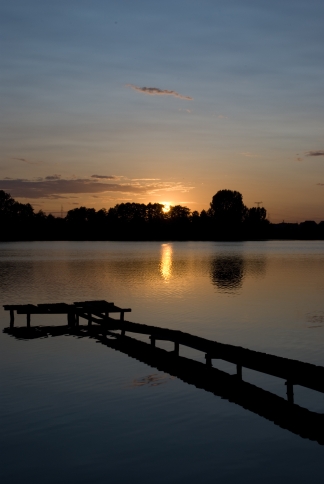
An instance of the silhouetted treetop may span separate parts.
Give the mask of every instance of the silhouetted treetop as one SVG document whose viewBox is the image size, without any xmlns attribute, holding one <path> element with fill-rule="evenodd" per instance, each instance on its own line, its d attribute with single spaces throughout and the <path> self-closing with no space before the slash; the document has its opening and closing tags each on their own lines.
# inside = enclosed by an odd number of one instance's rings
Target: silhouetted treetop
<svg viewBox="0 0 324 484">
<path fill-rule="evenodd" d="M 11 195 L 7 193 L 0 189 L 0 215 L 2 219 L 14 219 L 18 221 L 23 221 L 32 218 L 34 215 L 34 209 L 29 203 L 25 204 L 20 203 L 14 200 Z"/>
<path fill-rule="evenodd" d="M 267 216 L 267 212 L 265 208 L 263 207 L 253 207 L 249 209 L 248 209 L 245 215 L 245 219 L 244 221 L 246 225 L 256 227 L 263 224 L 268 224 L 269 222 L 266 217 Z"/>
<path fill-rule="evenodd" d="M 170 206 L 170 208 L 169 212 L 166 212 L 166 215 L 171 219 L 180 219 L 184 220 L 185 219 L 189 219 L 190 213 L 190 209 L 187 207 L 179 205 L 175 205 L 177 206 Z"/>
<path fill-rule="evenodd" d="M 214 195 L 210 204 L 210 214 L 220 226 L 236 226 L 242 223 L 244 219 L 247 209 L 243 203 L 243 199 L 241 193 L 231 190 L 225 189 L 219 191 Z"/>
</svg>

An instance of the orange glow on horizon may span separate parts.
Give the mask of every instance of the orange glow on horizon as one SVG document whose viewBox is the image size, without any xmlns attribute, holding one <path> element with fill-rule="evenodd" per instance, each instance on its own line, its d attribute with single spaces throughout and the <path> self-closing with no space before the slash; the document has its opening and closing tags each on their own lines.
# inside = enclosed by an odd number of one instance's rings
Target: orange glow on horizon
<svg viewBox="0 0 324 484">
<path fill-rule="evenodd" d="M 165 213 L 166 213 L 170 211 L 170 203 L 168 202 L 162 202 L 163 206 L 164 204 L 163 211 Z"/>
</svg>

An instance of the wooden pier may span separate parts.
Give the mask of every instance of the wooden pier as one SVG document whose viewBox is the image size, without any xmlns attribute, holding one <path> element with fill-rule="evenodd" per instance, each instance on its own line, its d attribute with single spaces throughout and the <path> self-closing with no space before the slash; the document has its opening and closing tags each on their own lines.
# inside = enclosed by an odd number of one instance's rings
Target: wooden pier
<svg viewBox="0 0 324 484">
<path fill-rule="evenodd" d="M 236 379 L 242 381 L 244 368 L 260 372 L 283 379 L 287 388 L 287 401 L 292 404 L 294 400 L 293 388 L 295 384 L 324 393 L 324 367 L 254 351 L 240 347 L 212 341 L 180 331 L 168 329 L 126 321 L 124 317 L 125 311 L 130 313 L 131 309 L 124 309 L 116 306 L 112 303 L 105 301 L 84 301 L 71 304 L 60 303 L 56 304 L 20 305 L 5 305 L 4 309 L 10 312 L 10 329 L 14 328 L 15 317 L 14 313 L 26 315 L 27 328 L 31 327 L 31 315 L 36 314 L 66 314 L 69 328 L 78 328 L 80 317 L 88 321 L 88 327 L 99 324 L 100 330 L 104 337 L 108 332 L 120 331 L 120 336 L 125 336 L 127 332 L 149 336 L 151 348 L 155 348 L 156 342 L 160 340 L 172 342 L 174 346 L 173 355 L 178 356 L 181 346 L 189 347 L 204 353 L 207 367 L 211 368 L 213 359 L 220 359 L 236 365 Z M 110 314 L 119 313 L 119 319 L 112 318 Z"/>
</svg>

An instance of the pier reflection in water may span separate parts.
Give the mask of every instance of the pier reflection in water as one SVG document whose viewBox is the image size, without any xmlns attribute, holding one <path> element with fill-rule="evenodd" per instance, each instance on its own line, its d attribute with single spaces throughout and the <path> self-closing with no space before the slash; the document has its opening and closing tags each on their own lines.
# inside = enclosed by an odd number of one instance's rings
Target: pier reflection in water
<svg viewBox="0 0 324 484">
<path fill-rule="evenodd" d="M 241 375 L 230 375 L 213 367 L 191 359 L 183 357 L 173 351 L 169 352 L 161 348 L 156 347 L 134 338 L 109 331 L 102 327 L 80 326 L 72 328 L 64 325 L 55 327 L 47 326 L 28 328 L 7 328 L 3 331 L 19 340 L 29 340 L 66 335 L 82 338 L 91 338 L 108 347 L 121 352 L 148 365 L 176 377 L 189 384 L 204 390 L 238 405 L 304 438 L 317 441 L 320 445 L 324 445 L 324 414 L 312 412 L 263 389 L 244 381 Z M 135 381 L 133 386 L 142 386 L 148 383 L 152 386 L 157 386 L 163 382 L 155 374 L 148 378 Z M 315 373 L 318 367 L 314 367 Z"/>
</svg>

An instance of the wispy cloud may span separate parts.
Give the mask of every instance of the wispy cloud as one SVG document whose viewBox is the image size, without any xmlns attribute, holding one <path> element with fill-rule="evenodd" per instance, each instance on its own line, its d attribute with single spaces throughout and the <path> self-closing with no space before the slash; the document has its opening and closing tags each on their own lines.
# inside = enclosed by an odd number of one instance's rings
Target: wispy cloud
<svg viewBox="0 0 324 484">
<path fill-rule="evenodd" d="M 100 179 L 117 179 L 121 177 L 118 177 L 110 175 L 91 175 L 91 178 Z"/>
<path fill-rule="evenodd" d="M 164 191 L 168 192 L 175 191 L 179 191 L 184 193 L 189 192 L 192 188 L 193 190 L 194 186 L 187 186 L 183 184 L 180 182 L 168 183 L 170 182 L 161 182 L 155 185 L 156 186 L 152 185 L 147 187 L 149 195 L 150 194 L 154 194 L 160 191 Z"/>
<path fill-rule="evenodd" d="M 315 157 L 320 156 L 324 156 L 324 150 L 317 150 L 315 151 L 311 151 L 305 152 L 305 156 L 313 156 Z"/>
<path fill-rule="evenodd" d="M 167 96 L 171 96 L 182 99 L 187 100 L 193 100 L 193 98 L 189 96 L 185 96 L 175 91 L 171 90 L 163 90 L 159 88 L 153 87 L 139 87 L 132 84 L 127 84 L 126 87 L 129 87 L 134 90 L 148 95 Z"/>
<path fill-rule="evenodd" d="M 153 194 L 162 191 L 176 191 L 187 192 L 193 187 L 184 185 L 177 182 L 162 182 L 150 183 L 150 181 L 146 181 L 131 183 L 107 183 L 91 179 L 63 179 L 58 175 L 52 175 L 39 180 L 17 179 L 5 179 L 0 180 L 0 189 L 7 191 L 14 197 L 18 197 L 28 199 L 45 199 L 72 198 L 72 194 L 86 194 L 90 195 L 103 194 L 106 192 L 118 192 L 135 196 L 149 194 Z"/>
</svg>

